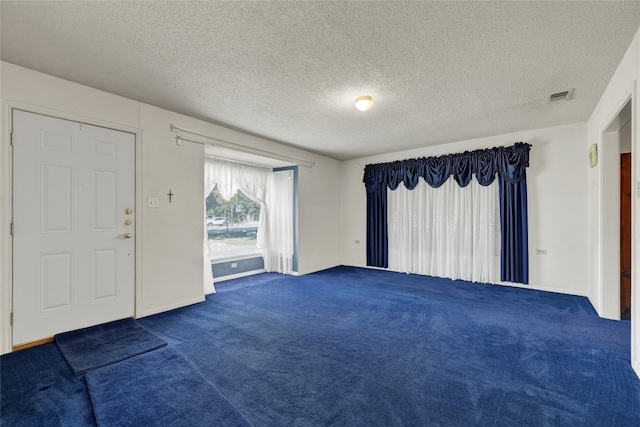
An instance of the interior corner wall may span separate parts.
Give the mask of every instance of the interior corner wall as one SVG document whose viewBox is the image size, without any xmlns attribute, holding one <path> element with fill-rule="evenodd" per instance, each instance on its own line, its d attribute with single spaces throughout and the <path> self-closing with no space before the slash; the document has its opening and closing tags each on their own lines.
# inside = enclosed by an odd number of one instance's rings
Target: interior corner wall
<svg viewBox="0 0 640 427">
<path fill-rule="evenodd" d="M 586 266 L 587 258 L 587 176 L 588 164 L 585 148 L 587 137 L 587 124 L 584 122 L 568 125 L 520 132 L 364 158 L 343 162 L 342 167 L 343 180 L 341 198 L 343 216 L 342 237 L 343 264 L 366 267 L 366 196 L 363 181 L 363 169 L 366 164 L 392 161 L 425 156 L 434 156 L 497 146 L 508 146 L 519 141 L 531 143 L 530 166 L 527 170 L 529 235 L 530 284 L 525 287 L 579 295 L 588 295 Z M 547 255 L 536 255 L 536 249 L 547 249 Z"/>
<path fill-rule="evenodd" d="M 302 275 L 336 266 L 341 265 L 340 242 L 340 230 L 341 214 L 340 197 L 341 179 L 340 175 L 341 167 L 341 162 L 315 155 L 306 154 L 305 159 L 317 162 L 312 168 L 299 166 L 298 173 L 298 274 Z"/>
<path fill-rule="evenodd" d="M 632 101 L 631 147 L 632 155 L 632 180 L 635 197 L 632 198 L 632 248 L 633 266 L 640 266 L 638 223 L 640 225 L 640 213 L 638 209 L 638 194 L 636 189 L 640 185 L 638 171 L 640 163 L 640 148 L 636 136 L 638 119 L 639 121 L 637 82 L 640 77 L 640 30 L 635 36 L 594 110 L 588 122 L 588 140 L 584 149 L 593 144 L 597 145 L 599 151 L 602 151 L 605 140 L 605 131 L 630 97 Z M 589 297 L 599 314 L 603 314 L 607 308 L 603 302 L 603 295 L 606 287 L 605 266 L 614 264 L 610 260 L 610 255 L 603 247 L 609 237 L 603 222 L 612 206 L 606 203 L 604 171 L 602 161 L 597 166 L 589 170 L 588 175 L 589 190 L 588 195 L 588 263 Z M 633 369 L 640 377 L 640 295 L 638 291 L 638 268 L 632 268 L 631 358 Z"/>
<path fill-rule="evenodd" d="M 300 167 L 299 178 L 299 275 L 340 264 L 339 241 L 340 199 L 337 195 L 340 185 L 340 162 L 326 157 L 202 121 L 11 64 L 2 61 L 1 85 L 4 123 L 8 123 L 10 105 L 18 105 L 24 109 L 102 125 L 135 130 L 140 136 L 140 157 L 137 161 L 139 221 L 136 225 L 137 243 L 138 305 L 137 316 L 144 316 L 204 300 L 202 277 L 203 265 L 202 248 L 203 176 L 204 146 L 186 142 L 177 147 L 174 134 L 168 129 L 171 123 L 234 143 L 316 162 L 312 168 Z M 2 275 L 0 308 L 1 354 L 10 351 L 8 306 L 11 307 L 10 255 L 10 236 L 1 233 L 2 239 L 0 266 Z M 8 135 L 5 131 L 0 156 L 0 184 L 4 204 L 0 210 L 0 224 L 10 223 L 10 158 L 8 154 Z M 147 208 L 148 197 L 159 197 L 160 208 Z M 172 204 L 168 200 L 169 189 L 174 194 Z"/>
</svg>

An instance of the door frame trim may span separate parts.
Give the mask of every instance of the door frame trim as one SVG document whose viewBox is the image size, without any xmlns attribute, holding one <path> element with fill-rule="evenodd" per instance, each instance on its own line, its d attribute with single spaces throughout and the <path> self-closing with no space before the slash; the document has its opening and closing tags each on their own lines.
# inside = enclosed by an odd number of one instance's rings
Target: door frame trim
<svg viewBox="0 0 640 427">
<path fill-rule="evenodd" d="M 3 142 L 0 148 L 0 168 L 2 175 L 0 182 L 5 182 L 1 189 L 0 205 L 0 314 L 0 354 L 12 352 L 12 328 L 10 316 L 13 309 L 12 296 L 13 285 L 12 266 L 12 238 L 10 232 L 10 224 L 13 220 L 12 192 L 13 154 L 11 146 L 11 135 L 13 128 L 13 110 L 18 110 L 110 129 L 134 134 L 134 212 L 135 224 L 134 247 L 134 317 L 142 317 L 142 241 L 140 233 L 142 216 L 141 212 L 142 202 L 142 162 L 142 129 L 84 116 L 54 110 L 30 104 L 7 100 L 2 100 L 2 116 L 4 133 L 0 136 Z"/>
<path fill-rule="evenodd" d="M 598 142 L 599 148 L 598 178 L 599 182 L 598 195 L 598 270 L 598 284 L 597 293 L 598 303 L 597 312 L 600 317 L 615 320 L 620 320 L 619 307 L 620 294 L 619 271 L 619 227 L 619 154 L 618 147 L 614 148 L 605 142 L 607 134 L 614 133 L 618 134 L 618 131 L 607 131 L 628 103 L 630 103 L 631 111 L 632 183 L 632 192 L 636 193 L 635 188 L 637 176 L 637 172 L 634 166 L 636 154 L 635 139 L 635 109 L 636 89 L 635 81 L 620 96 L 615 109 L 604 126 L 600 129 Z M 615 254 L 612 262 L 607 255 L 608 250 L 614 250 L 613 246 L 609 248 L 605 241 L 605 230 L 606 224 L 612 224 L 605 221 L 610 215 L 606 215 L 604 202 L 605 196 L 605 176 L 616 177 L 612 181 L 617 189 L 617 195 L 616 215 L 611 215 L 614 221 L 617 239 L 615 245 Z M 636 197 L 632 197 L 632 263 L 635 263 L 635 244 L 636 226 L 635 221 Z M 606 156 L 606 152 L 615 154 L 617 169 L 609 170 L 603 161 Z M 636 280 L 636 272 L 632 270 L 632 313 L 633 309 L 633 291 Z M 618 278 L 613 286 L 607 279 L 607 274 Z M 611 292 L 616 298 L 606 298 L 606 291 Z M 610 307 L 615 299 L 615 311 Z"/>
</svg>

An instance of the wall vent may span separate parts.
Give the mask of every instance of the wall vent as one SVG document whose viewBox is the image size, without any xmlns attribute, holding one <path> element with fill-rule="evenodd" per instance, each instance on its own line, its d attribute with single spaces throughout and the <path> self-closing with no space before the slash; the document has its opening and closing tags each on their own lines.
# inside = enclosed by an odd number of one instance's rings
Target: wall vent
<svg viewBox="0 0 640 427">
<path fill-rule="evenodd" d="M 573 89 L 572 89 L 562 92 L 555 93 L 551 95 L 550 96 L 550 102 L 552 103 L 571 100 L 571 94 L 572 96 Z"/>
</svg>

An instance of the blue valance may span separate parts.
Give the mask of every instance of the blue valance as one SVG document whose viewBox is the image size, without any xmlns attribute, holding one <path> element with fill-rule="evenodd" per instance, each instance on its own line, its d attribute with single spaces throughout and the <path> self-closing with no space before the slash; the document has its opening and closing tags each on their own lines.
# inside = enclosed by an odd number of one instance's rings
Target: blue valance
<svg viewBox="0 0 640 427">
<path fill-rule="evenodd" d="M 417 184 L 420 176 L 432 187 L 439 188 L 451 175 L 461 187 L 467 186 L 475 174 L 476 178 L 480 185 L 487 186 L 493 182 L 497 174 L 508 183 L 515 184 L 521 181 L 525 176 L 525 168 L 529 166 L 529 152 L 532 145 L 518 141 L 511 147 L 496 147 L 434 157 L 425 157 L 391 162 L 365 165 L 364 181 L 367 192 L 376 192 L 380 186 L 385 186 L 394 191 L 402 181 L 407 189 L 412 190 Z"/>
</svg>

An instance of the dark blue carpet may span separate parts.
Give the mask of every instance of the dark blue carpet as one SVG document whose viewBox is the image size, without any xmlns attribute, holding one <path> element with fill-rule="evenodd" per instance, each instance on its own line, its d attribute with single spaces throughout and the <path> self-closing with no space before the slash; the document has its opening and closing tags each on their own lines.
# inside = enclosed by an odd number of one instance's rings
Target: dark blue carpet
<svg viewBox="0 0 640 427">
<path fill-rule="evenodd" d="M 217 284 L 218 293 L 196 306 L 139 320 L 162 337 L 187 358 L 256 426 L 405 426 L 428 425 L 455 426 L 623 426 L 640 425 L 640 382 L 630 367 L 630 323 L 598 319 L 587 298 L 364 269 L 341 267 L 298 278 L 267 274 Z"/>
<path fill-rule="evenodd" d="M 243 416 L 178 353 L 170 348 L 163 348 L 104 367 L 86 373 L 85 378 L 90 394 L 98 426 L 170 426 L 175 427 L 246 426 L 250 425 Z"/>
<path fill-rule="evenodd" d="M 255 426 L 636 426 L 640 425 L 640 382 L 630 367 L 630 323 L 599 319 L 586 298 L 348 267 L 340 267 L 301 277 L 266 274 L 216 284 L 217 292 L 201 304 L 137 320 L 162 338 Z M 0 425 L 92 425 L 90 402 L 79 377 L 73 377 L 55 346 L 47 345 L 1 357 L 2 408 Z M 118 393 L 122 383 L 113 379 L 113 391 Z"/>
<path fill-rule="evenodd" d="M 6 427 L 38 426 L 42 427 L 65 426 L 91 427 L 96 425 L 89 397 L 84 379 L 74 374 L 54 343 L 50 343 L 0 356 L 0 426 Z"/>
<path fill-rule="evenodd" d="M 80 375 L 90 370 L 105 366 L 165 346 L 166 342 L 162 340 L 138 324 L 132 318 L 129 318 L 55 335 L 55 341 L 63 355 L 76 375 Z"/>
</svg>

